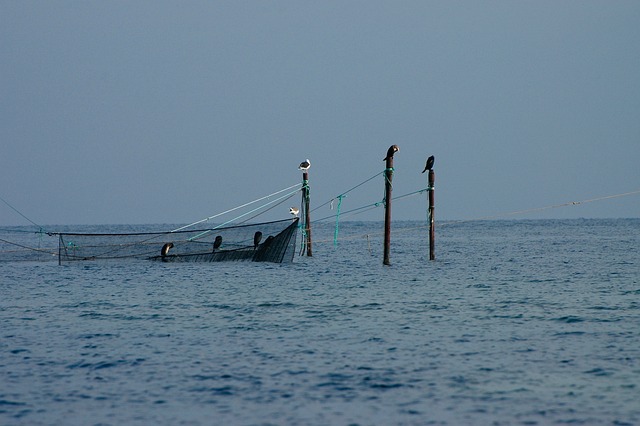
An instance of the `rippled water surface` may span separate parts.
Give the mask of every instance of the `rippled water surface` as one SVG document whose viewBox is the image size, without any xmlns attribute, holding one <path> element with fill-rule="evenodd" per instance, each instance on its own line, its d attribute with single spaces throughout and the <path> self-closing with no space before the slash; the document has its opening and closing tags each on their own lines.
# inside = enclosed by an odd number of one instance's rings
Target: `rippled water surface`
<svg viewBox="0 0 640 426">
<path fill-rule="evenodd" d="M 496 221 L 443 225 L 437 229 L 436 261 L 428 261 L 427 230 L 412 222 L 394 224 L 390 267 L 383 266 L 379 223 L 344 223 L 337 249 L 332 244 L 333 228 L 315 228 L 314 256 L 286 265 L 245 263 L 167 264 L 140 261 L 62 265 L 52 262 L 0 262 L 0 425 L 66 424 L 267 425 L 583 424 L 640 425 L 640 220 L 635 220 Z"/>
</svg>

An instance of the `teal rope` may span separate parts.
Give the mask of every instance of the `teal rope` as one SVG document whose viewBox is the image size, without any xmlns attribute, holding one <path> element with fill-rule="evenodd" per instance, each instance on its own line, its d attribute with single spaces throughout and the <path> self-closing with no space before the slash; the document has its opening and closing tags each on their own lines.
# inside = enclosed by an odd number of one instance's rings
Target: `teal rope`
<svg viewBox="0 0 640 426">
<path fill-rule="evenodd" d="M 369 178 L 361 183 L 342 193 L 341 195 L 345 195 L 350 192 L 356 189 L 370 181 L 376 178 L 380 173 L 384 173 L 386 171 L 382 171 L 382 172 L 377 173 L 373 176 Z M 311 212 L 312 212 L 332 202 L 335 198 L 332 198 L 332 199 L 322 204 L 311 210 Z"/>
<path fill-rule="evenodd" d="M 383 172 L 385 179 L 385 181 L 389 183 L 392 188 L 392 184 L 389 178 L 389 175 L 392 174 L 393 174 L 394 168 L 390 167 L 392 168 L 388 168 Z M 389 174 L 386 172 L 390 172 Z"/>
<path fill-rule="evenodd" d="M 363 211 L 379 207 L 385 204 L 384 197 L 382 200 L 377 202 L 366 205 L 352 209 L 347 211 L 341 212 L 342 215 Z M 419 190 L 396 197 L 394 199 L 399 200 L 413 195 L 422 193 L 428 191 L 428 187 L 423 189 Z M 335 215 L 329 215 L 316 220 L 313 222 L 321 222 L 335 217 Z"/>
</svg>

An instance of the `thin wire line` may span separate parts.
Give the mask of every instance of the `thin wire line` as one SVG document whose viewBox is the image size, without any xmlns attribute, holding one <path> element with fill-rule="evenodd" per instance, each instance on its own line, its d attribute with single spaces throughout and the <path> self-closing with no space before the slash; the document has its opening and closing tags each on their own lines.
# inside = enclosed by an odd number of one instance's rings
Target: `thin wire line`
<svg viewBox="0 0 640 426">
<path fill-rule="evenodd" d="M 373 176 L 364 181 L 350 189 L 344 192 L 322 204 L 316 207 L 309 212 L 313 212 L 318 209 L 330 203 L 337 198 L 341 196 L 343 196 L 357 188 L 365 184 L 373 179 L 374 179 L 382 173 L 384 173 L 384 171 L 377 173 Z"/>
<path fill-rule="evenodd" d="M 176 232 L 190 227 L 223 215 L 242 208 L 263 200 L 280 193 L 291 189 L 297 186 L 301 186 L 299 183 L 286 188 L 285 188 L 269 195 L 260 198 L 244 204 L 228 210 L 208 217 L 206 218 L 181 227 L 175 229 L 169 232 Z"/>
<path fill-rule="evenodd" d="M 30 219 L 22 213 L 19 211 L 4 199 L 5 198 L 0 197 L 0 200 L 22 217 L 28 221 L 32 224 L 36 226 L 41 229 L 42 229 L 42 226 L 39 225 Z"/>
</svg>

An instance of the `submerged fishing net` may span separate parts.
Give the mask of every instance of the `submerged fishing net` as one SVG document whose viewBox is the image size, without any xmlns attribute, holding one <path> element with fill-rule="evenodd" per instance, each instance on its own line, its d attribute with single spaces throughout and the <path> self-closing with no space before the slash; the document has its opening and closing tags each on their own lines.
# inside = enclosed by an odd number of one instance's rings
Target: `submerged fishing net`
<svg viewBox="0 0 640 426">
<path fill-rule="evenodd" d="M 0 229 L 0 261 L 48 261 L 57 260 L 58 256 L 58 236 L 41 230 L 35 231 L 29 227 L 4 227 Z"/>
<path fill-rule="evenodd" d="M 292 262 L 295 251 L 295 237 L 299 221 L 297 219 L 228 227 L 162 232 L 129 233 L 113 234 L 59 233 L 59 263 L 66 262 L 107 259 L 124 259 L 129 258 L 155 260 L 167 262 L 206 262 L 227 261 Z"/>
</svg>

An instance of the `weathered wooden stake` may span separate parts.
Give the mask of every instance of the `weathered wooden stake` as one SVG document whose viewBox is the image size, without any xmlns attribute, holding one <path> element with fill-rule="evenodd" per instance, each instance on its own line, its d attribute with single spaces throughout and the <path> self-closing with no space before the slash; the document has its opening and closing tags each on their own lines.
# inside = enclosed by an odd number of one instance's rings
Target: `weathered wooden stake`
<svg viewBox="0 0 640 426">
<path fill-rule="evenodd" d="M 385 178 L 385 222 L 384 245 L 384 252 L 383 265 L 391 265 L 389 258 L 390 250 L 391 217 L 392 184 L 393 170 L 393 156 L 399 149 L 397 145 L 393 145 L 387 150 L 387 155 L 384 160 L 386 160 L 386 168 L 384 172 Z"/>
<path fill-rule="evenodd" d="M 435 188 L 434 190 L 435 175 L 434 171 L 429 169 L 428 180 L 429 204 L 428 215 L 430 227 L 429 234 L 429 260 L 435 260 L 435 234 L 434 211 L 435 207 L 434 202 L 434 196 Z"/>
<path fill-rule="evenodd" d="M 306 170 L 303 174 L 303 193 L 302 193 L 305 210 L 305 220 L 306 250 L 306 255 L 310 258 L 312 255 L 312 248 L 311 229 L 310 208 L 309 210 L 310 200 L 310 192 L 308 182 L 308 173 Z"/>
</svg>

